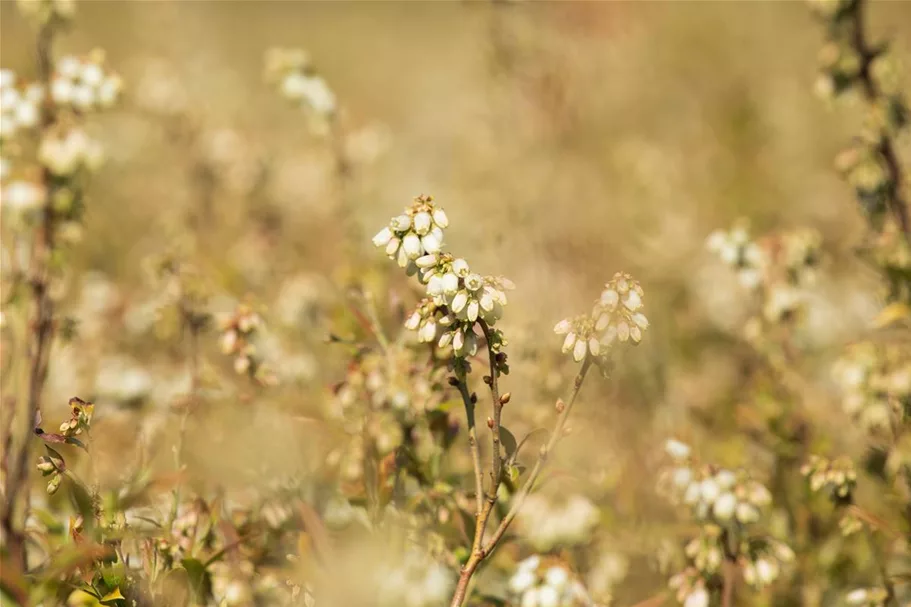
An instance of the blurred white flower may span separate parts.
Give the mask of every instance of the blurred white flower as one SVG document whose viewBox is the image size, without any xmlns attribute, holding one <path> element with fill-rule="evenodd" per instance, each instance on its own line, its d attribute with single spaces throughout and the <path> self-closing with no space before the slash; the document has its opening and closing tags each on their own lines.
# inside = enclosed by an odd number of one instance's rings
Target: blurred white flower
<svg viewBox="0 0 911 607">
<path fill-rule="evenodd" d="M 435 607 L 446 603 L 450 599 L 454 584 L 453 576 L 447 568 L 433 560 L 429 555 L 417 549 L 411 549 L 400 559 L 395 559 L 375 573 L 379 585 L 377 603 L 384 607 Z"/>
<path fill-rule="evenodd" d="M 42 140 L 38 152 L 38 159 L 50 172 L 59 177 L 68 177 L 80 170 L 96 170 L 100 165 L 103 158 L 103 152 L 100 145 L 88 137 L 83 130 L 73 128 L 62 134 L 58 133 L 46 135 Z"/>
<path fill-rule="evenodd" d="M 44 205 L 46 197 L 46 193 L 45 188 L 41 185 L 33 182 L 17 180 L 9 183 L 2 188 L 2 197 L 0 197 L 0 206 L 13 212 L 26 212 L 38 209 Z"/>
<path fill-rule="evenodd" d="M 585 587 L 573 577 L 563 564 L 552 563 L 542 571 L 542 559 L 537 554 L 518 563 L 515 573 L 508 581 L 509 590 L 518 600 L 518 604 L 524 607 L 589 607 L 593 604 Z"/>
<path fill-rule="evenodd" d="M 95 388 L 98 402 L 109 402 L 124 406 L 132 406 L 138 404 L 150 394 L 154 384 L 152 376 L 135 360 L 126 356 L 112 356 L 101 360 L 98 373 L 95 379 Z"/>
<path fill-rule="evenodd" d="M 557 546 L 568 546 L 585 543 L 590 539 L 591 532 L 597 525 L 600 519 L 600 513 L 593 502 L 581 495 L 572 495 L 568 497 L 550 498 L 540 493 L 528 497 L 525 504 L 517 517 L 517 523 L 527 541 L 537 549 L 542 551 L 549 550 Z"/>
<path fill-rule="evenodd" d="M 120 76 L 104 71 L 104 52 L 95 49 L 87 57 L 67 56 L 61 57 L 56 63 L 50 86 L 50 95 L 55 104 L 82 112 L 111 108 L 115 104 L 121 93 L 123 86 Z"/>
</svg>

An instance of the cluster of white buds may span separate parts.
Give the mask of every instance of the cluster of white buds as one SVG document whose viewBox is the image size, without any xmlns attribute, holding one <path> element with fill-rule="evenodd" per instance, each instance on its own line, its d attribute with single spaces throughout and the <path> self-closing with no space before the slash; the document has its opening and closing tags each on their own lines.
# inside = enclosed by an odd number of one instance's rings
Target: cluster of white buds
<svg viewBox="0 0 911 607">
<path fill-rule="evenodd" d="M 866 431 L 873 433 L 890 433 L 894 416 L 902 415 L 904 406 L 911 398 L 911 354 L 907 345 L 899 343 L 876 344 L 871 342 L 861 342 L 851 346 L 833 367 L 833 375 L 843 392 L 842 404 L 845 411 L 860 422 Z"/>
<path fill-rule="evenodd" d="M 72 18 L 75 14 L 75 0 L 18 0 L 17 4 L 20 11 L 24 16 L 34 19 L 40 23 L 46 23 L 52 20 L 66 21 Z"/>
<path fill-rule="evenodd" d="M 787 274 L 787 278 L 790 283 L 797 285 L 803 285 L 812 284 L 816 279 L 816 271 L 821 258 L 822 246 L 822 235 L 814 229 L 798 228 L 786 232 L 782 234 L 777 244 L 778 252 L 775 257 Z"/>
<path fill-rule="evenodd" d="M 751 240 L 745 220 L 740 221 L 729 231 L 717 230 L 708 237 L 706 247 L 718 256 L 724 264 L 735 270 L 742 286 L 761 294 L 762 300 L 762 319 L 770 323 L 780 323 L 797 317 L 804 307 L 806 299 L 805 288 L 815 280 L 815 272 L 821 257 L 821 236 L 815 230 L 799 229 L 768 236 L 759 241 Z M 748 325 L 748 333 L 756 333 L 761 330 L 761 318 L 754 318 Z"/>
<path fill-rule="evenodd" d="M 690 457 L 689 447 L 679 441 L 671 440 L 666 444 L 666 450 L 673 460 L 673 466 L 662 473 L 660 485 L 673 502 L 687 505 L 697 520 L 716 523 L 723 526 L 736 522 L 742 525 L 748 525 L 757 522 L 761 517 L 762 512 L 771 502 L 771 494 L 765 486 L 754 480 L 743 470 L 737 472 L 712 466 L 697 468 Z"/>
<path fill-rule="evenodd" d="M 857 475 L 853 463 L 850 458 L 843 456 L 833 460 L 829 460 L 820 456 L 812 455 L 807 463 L 801 467 L 801 472 L 808 480 L 811 491 L 816 492 L 824 489 L 830 491 L 833 499 L 837 501 L 849 500 L 856 485 Z"/>
<path fill-rule="evenodd" d="M 54 176 L 64 178 L 73 176 L 81 171 L 93 171 L 98 169 L 103 160 L 103 149 L 99 143 L 89 138 L 85 132 L 78 128 L 72 128 L 61 131 L 54 129 L 47 133 L 42 140 L 38 152 L 38 159 Z"/>
<path fill-rule="evenodd" d="M 688 543 L 685 550 L 692 566 L 671 579 L 671 587 L 677 589 L 678 599 L 686 605 L 707 605 L 709 597 L 707 589 L 713 587 L 711 582 L 719 575 L 725 558 L 734 563 L 741 569 L 745 581 L 758 590 L 779 578 L 782 566 L 794 560 L 794 553 L 786 544 L 771 538 L 754 534 L 754 525 L 759 522 L 771 502 L 771 494 L 764 485 L 751 479 L 746 471 L 733 471 L 712 466 L 697 468 L 694 464 L 689 446 L 677 440 L 669 440 L 664 448 L 674 463 L 669 469 L 663 471 L 659 480 L 659 489 L 675 503 L 685 505 L 693 517 L 702 525 L 700 535 Z"/>
<path fill-rule="evenodd" d="M 265 73 L 267 81 L 276 84 L 282 95 L 288 99 L 306 107 L 319 117 L 329 118 L 335 114 L 337 107 L 336 96 L 324 78 L 314 69 L 306 52 L 299 49 L 290 49 L 274 48 L 267 51 Z"/>
<path fill-rule="evenodd" d="M 571 352 L 574 360 L 579 363 L 589 354 L 593 357 L 602 356 L 615 341 L 638 343 L 642 340 L 642 333 L 649 325 L 647 318 L 641 311 L 643 291 L 639 283 L 631 278 L 629 274 L 618 272 L 605 286 L 590 315 L 582 315 L 562 320 L 554 326 L 554 333 L 565 336 L 562 348 L 564 353 Z"/>
<path fill-rule="evenodd" d="M 712 582 L 721 574 L 722 564 L 726 558 L 732 561 L 742 572 L 744 581 L 753 588 L 759 590 L 775 582 L 780 575 L 783 566 L 793 562 L 795 556 L 792 550 L 785 543 L 767 538 L 751 537 L 742 537 L 735 545 L 735 552 L 731 551 L 730 539 L 726 537 L 726 531 L 716 524 L 704 524 L 699 535 L 690 541 L 685 548 L 685 553 L 692 565 L 670 579 L 670 587 L 678 590 L 678 599 L 686 605 L 688 599 L 698 603 L 702 598 L 690 598 L 693 593 L 712 586 Z M 701 584 L 695 580 L 702 580 Z"/>
<path fill-rule="evenodd" d="M 84 57 L 69 55 L 63 57 L 56 63 L 50 86 L 51 98 L 58 108 L 65 108 L 78 112 L 84 112 L 111 108 L 117 101 L 123 89 L 123 82 L 120 76 L 107 70 L 104 64 L 105 56 L 103 50 L 95 49 Z"/>
<path fill-rule="evenodd" d="M 410 275 L 417 275 L 420 282 L 425 285 L 427 297 L 407 320 L 406 327 L 419 332 L 419 340 L 423 342 L 436 342 L 439 348 L 452 347 L 455 356 L 463 357 L 476 355 L 479 335 L 475 332 L 475 325 L 479 320 L 492 327 L 500 318 L 507 301 L 505 291 L 514 288 L 513 282 L 503 277 L 482 276 L 471 271 L 467 261 L 442 252 L 443 232 L 449 222 L 443 209 L 434 204 L 432 197 L 421 195 L 402 214 L 392 219 L 389 225 L 374 236 L 373 242 Z M 501 334 L 491 330 L 491 348 L 497 350 L 505 344 Z"/>
<path fill-rule="evenodd" d="M 517 600 L 516 604 L 522 607 L 587 607 L 593 604 L 589 595 L 582 583 L 559 561 L 546 562 L 538 555 L 533 555 L 518 563 L 516 571 L 508 582 L 509 589 Z"/>
<path fill-rule="evenodd" d="M 41 118 L 41 111 L 40 107 L 44 99 L 44 88 L 38 84 L 30 84 L 19 87 L 15 72 L 3 68 L 0 72 L 0 144 L 10 143 L 20 132 L 29 130 L 39 125 Z"/>
<path fill-rule="evenodd" d="M 434 342 L 437 338 L 439 327 L 438 321 L 440 316 L 437 313 L 438 307 L 431 299 L 425 298 L 419 302 L 416 308 L 404 323 L 405 328 L 413 331 L 417 331 L 419 342 L 426 343 Z"/>
<path fill-rule="evenodd" d="M 845 601 L 848 605 L 852 605 L 862 607 L 885 607 L 886 603 L 889 599 L 889 594 L 887 590 L 883 588 L 858 588 L 848 593 L 845 597 Z"/>
<path fill-rule="evenodd" d="M 676 599 L 685 607 L 709 607 L 710 603 L 710 594 L 706 587 L 705 579 L 701 572 L 694 567 L 688 567 L 687 569 L 675 575 L 670 579 L 669 586 L 676 591 Z"/>
<path fill-rule="evenodd" d="M 781 574 L 782 567 L 793 562 L 795 558 L 793 550 L 784 542 L 768 540 L 766 543 L 758 542 L 754 545 L 749 545 L 749 551 L 738 559 L 738 563 L 742 568 L 744 580 L 752 587 L 756 589 L 761 589 L 775 582 Z"/>
<path fill-rule="evenodd" d="M 404 213 L 391 219 L 388 226 L 375 235 L 373 239 L 374 245 L 385 250 L 390 259 L 396 260 L 399 266 L 406 269 L 410 275 L 416 273 L 419 267 L 416 262 L 419 258 L 440 253 L 443 245 L 443 231 L 449 224 L 448 217 L 443 209 L 435 205 L 431 196 L 420 195 Z M 427 269 L 436 266 L 436 260 L 427 259 L 423 267 Z M 467 263 L 464 268 L 467 272 Z"/>
<path fill-rule="evenodd" d="M 740 221 L 730 230 L 717 230 L 711 233 L 706 241 L 707 249 L 718 256 L 724 264 L 736 270 L 741 284 L 748 288 L 756 288 L 761 284 L 767 260 L 762 248 L 756 243 L 751 240 L 746 222 Z"/>
</svg>

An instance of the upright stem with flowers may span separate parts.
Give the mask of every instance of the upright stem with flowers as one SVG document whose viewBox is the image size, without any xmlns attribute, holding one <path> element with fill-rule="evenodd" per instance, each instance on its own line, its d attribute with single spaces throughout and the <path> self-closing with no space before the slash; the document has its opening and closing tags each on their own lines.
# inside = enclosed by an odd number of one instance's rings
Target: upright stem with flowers
<svg viewBox="0 0 911 607">
<path fill-rule="evenodd" d="M 504 453 L 502 417 L 503 409 L 511 400 L 511 393 L 501 391 L 499 379 L 510 372 L 504 348 L 508 342 L 502 331 L 494 326 L 502 316 L 513 282 L 501 276 L 482 276 L 472 271 L 467 261 L 443 250 L 444 231 L 450 223 L 447 214 L 430 197 L 422 195 L 376 235 L 372 241 L 411 276 L 415 276 L 426 289 L 426 295 L 405 323 L 406 328 L 417 331 L 418 341 L 430 344 L 449 360 L 450 384 L 458 388 L 465 408 L 469 448 L 474 471 L 475 525 L 471 549 L 462 567 L 451 603 L 452 607 L 462 605 L 468 596 L 473 576 L 483 562 L 501 542 L 528 495 L 533 491 L 551 453 L 564 434 L 566 423 L 589 370 L 594 365 L 606 371 L 611 346 L 618 342 L 638 343 L 649 323 L 642 311 L 642 287 L 627 274 L 617 273 L 607 285 L 590 313 L 563 320 L 556 325 L 555 332 L 565 335 L 563 347 L 580 366 L 567 401 L 558 400 L 555 406 L 557 417 L 547 442 L 541 446 L 535 463 L 521 487 L 511 496 L 508 510 L 488 534 L 488 527 L 495 513 L 506 468 L 514 463 L 516 453 Z M 480 343 L 486 348 L 489 372 L 482 378 L 490 394 L 491 408 L 486 424 L 490 433 L 490 462 L 484 465 L 476 421 L 478 397 L 469 384 L 471 361 L 478 353 Z"/>
</svg>

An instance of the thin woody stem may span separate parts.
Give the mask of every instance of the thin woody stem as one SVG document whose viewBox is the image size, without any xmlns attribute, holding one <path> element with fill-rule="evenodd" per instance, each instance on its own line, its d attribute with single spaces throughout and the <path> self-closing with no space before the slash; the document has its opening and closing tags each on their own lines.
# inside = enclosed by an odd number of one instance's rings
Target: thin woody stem
<svg viewBox="0 0 911 607">
<path fill-rule="evenodd" d="M 27 517 L 29 507 L 28 484 L 29 471 L 28 450 L 39 410 L 42 391 L 47 378 L 50 348 L 54 332 L 54 305 L 50 293 L 50 278 L 56 231 L 56 219 L 53 207 L 53 180 L 49 170 L 43 169 L 42 180 L 46 190 L 45 202 L 32 252 L 31 284 L 34 309 L 31 328 L 33 332 L 28 348 L 29 360 L 28 393 L 17 434 L 18 444 L 14 445 L 15 452 L 9 454 L 10 464 L 6 482 L 5 497 L 0 525 L 5 535 L 10 559 L 21 571 L 25 571 L 27 563 L 25 537 L 17 522 Z M 53 44 L 57 21 L 52 17 L 38 30 L 36 45 L 36 59 L 39 80 L 49 89 L 53 66 Z M 42 128 L 48 128 L 55 122 L 55 115 L 52 102 L 49 98 L 42 106 L 41 121 Z M 22 513 L 17 515 L 16 508 L 22 492 Z"/>
<path fill-rule="evenodd" d="M 574 381 L 572 392 L 568 401 L 560 412 L 553 431 L 548 442 L 541 450 L 539 457 L 526 482 L 513 499 L 510 509 L 505 517 L 501 521 L 488 542 L 484 545 L 484 530 L 496 504 L 497 498 L 496 493 L 490 496 L 480 509 L 470 557 L 462 569 L 450 607 L 460 607 L 464 603 L 472 577 L 482 562 L 498 544 L 533 489 L 549 455 L 563 434 L 566 422 L 582 386 L 585 377 L 592 363 L 587 356 Z"/>
<path fill-rule="evenodd" d="M 882 579 L 883 586 L 887 594 L 884 605 L 888 605 L 893 604 L 898 606 L 894 584 L 891 579 L 879 548 L 872 531 L 867 525 L 864 525 L 865 536 L 870 548 L 870 550 L 879 573 Z"/>
<path fill-rule="evenodd" d="M 475 404 L 474 399 L 468 390 L 467 381 L 464 369 L 456 369 L 457 387 L 462 397 L 466 413 L 468 428 L 468 437 L 475 478 L 476 506 L 476 528 L 481 528 L 480 519 L 484 505 L 483 476 L 475 418 Z"/>
<path fill-rule="evenodd" d="M 492 400 L 492 408 L 493 412 L 491 429 L 492 455 L 490 497 L 496 497 L 500 485 L 502 462 L 500 454 L 501 449 L 500 428 L 500 423 L 503 404 L 500 400 L 498 384 L 499 371 L 496 362 L 496 355 L 491 344 L 491 330 L 485 321 L 480 319 L 479 323 L 486 338 L 489 362 L 489 384 Z"/>
<path fill-rule="evenodd" d="M 887 133 L 882 132 L 876 149 L 883 158 L 888 175 L 888 205 L 906 239 L 911 240 L 911 222 L 908 215 L 908 206 L 902 195 L 903 177 L 893 141 Z M 859 77 L 865 99 L 871 104 L 876 104 L 882 94 L 871 72 L 871 66 L 878 53 L 870 48 L 864 32 L 864 20 L 865 0 L 856 0 L 851 7 L 851 44 L 860 58 L 860 66 Z"/>
<path fill-rule="evenodd" d="M 579 393 L 587 373 L 592 363 L 590 358 L 586 357 L 573 383 L 573 387 L 570 397 L 563 410 L 559 415 L 553 431 L 548 442 L 541 450 L 538 458 L 527 480 L 519 492 L 513 499 L 510 509 L 507 514 L 501 521 L 485 548 L 488 553 L 497 545 L 520 510 L 528 496 L 533 490 L 550 454 L 562 436 L 569 416 Z"/>
</svg>

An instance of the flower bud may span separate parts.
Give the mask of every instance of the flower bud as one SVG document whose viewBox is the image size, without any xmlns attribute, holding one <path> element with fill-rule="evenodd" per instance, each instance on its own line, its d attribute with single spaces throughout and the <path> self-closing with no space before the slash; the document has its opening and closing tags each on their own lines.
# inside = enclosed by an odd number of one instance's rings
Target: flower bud
<svg viewBox="0 0 911 607">
<path fill-rule="evenodd" d="M 62 475 L 56 473 L 50 480 L 47 485 L 47 493 L 52 496 L 58 490 L 60 485 L 62 481 Z"/>
<path fill-rule="evenodd" d="M 413 217 L 413 225 L 415 232 L 422 237 L 430 232 L 432 225 L 432 219 L 429 213 L 425 212 L 420 212 Z"/>
<path fill-rule="evenodd" d="M 57 468 L 51 460 L 51 459 L 45 456 L 41 456 L 38 461 L 37 467 L 41 472 L 45 473 L 49 473 L 55 470 Z"/>
</svg>

